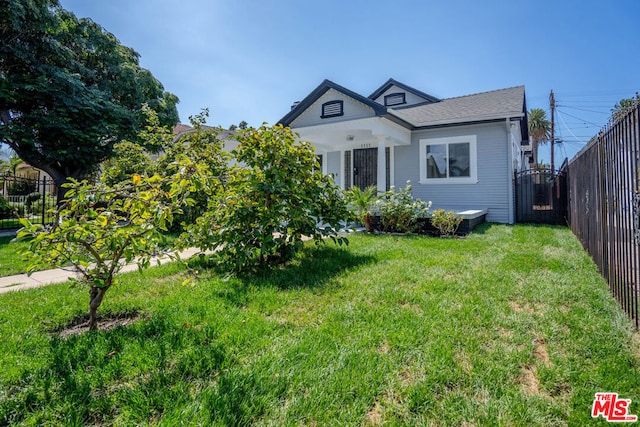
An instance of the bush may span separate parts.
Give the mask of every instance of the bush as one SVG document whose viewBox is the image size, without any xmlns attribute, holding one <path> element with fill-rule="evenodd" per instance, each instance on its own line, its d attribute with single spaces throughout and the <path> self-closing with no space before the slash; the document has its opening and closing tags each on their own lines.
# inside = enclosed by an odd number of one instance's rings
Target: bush
<svg viewBox="0 0 640 427">
<path fill-rule="evenodd" d="M 319 171 L 315 153 L 309 143 L 300 141 L 290 128 L 262 126 L 241 131 L 237 134 L 238 148 L 231 153 L 237 162 L 228 172 L 223 185 L 218 185 L 217 191 L 211 191 L 208 210 L 188 228 L 189 238 L 186 244 L 196 246 L 203 250 L 221 247 L 217 255 L 221 267 L 229 272 L 241 273 L 285 261 L 301 248 L 303 236 L 311 237 L 319 244 L 326 236 L 341 244 L 347 240 L 336 235 L 342 220 L 349 218 L 344 198 L 332 179 Z"/>
<path fill-rule="evenodd" d="M 24 202 L 8 202 L 9 205 L 14 214 L 20 217 L 25 217 L 26 215 L 26 207 Z"/>
<path fill-rule="evenodd" d="M 457 217 L 455 213 L 451 211 L 446 211 L 443 209 L 436 209 L 433 213 L 431 219 L 431 224 L 439 231 L 441 235 L 446 236 L 453 236 L 457 230 L 460 224 L 463 220 L 463 217 Z"/>
<path fill-rule="evenodd" d="M 411 194 L 412 187 L 409 180 L 407 186 L 403 189 L 397 191 L 393 185 L 389 190 L 381 195 L 377 203 L 380 213 L 382 227 L 385 231 L 400 232 L 413 232 L 417 230 L 418 226 L 418 219 L 428 217 L 431 202 L 425 202 L 419 199 L 414 199 Z"/>
<path fill-rule="evenodd" d="M 7 193 L 10 195 L 27 195 L 36 191 L 36 181 L 32 180 L 20 178 L 17 178 L 8 184 Z"/>
<path fill-rule="evenodd" d="M 16 214 L 13 208 L 9 202 L 3 197 L 0 196 L 0 219 L 15 218 Z"/>
<path fill-rule="evenodd" d="M 43 201 L 44 199 L 45 207 L 44 205 L 45 213 L 48 210 L 56 207 L 56 197 L 46 194 L 43 199 L 41 195 L 38 199 L 27 206 L 27 210 L 32 214 L 37 215 L 41 215 L 43 211 Z"/>
</svg>

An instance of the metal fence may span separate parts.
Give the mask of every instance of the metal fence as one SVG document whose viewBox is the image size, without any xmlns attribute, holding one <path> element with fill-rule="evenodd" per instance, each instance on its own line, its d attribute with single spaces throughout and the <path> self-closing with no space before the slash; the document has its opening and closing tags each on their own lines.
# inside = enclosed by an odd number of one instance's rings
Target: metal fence
<svg viewBox="0 0 640 427">
<path fill-rule="evenodd" d="M 611 291 L 622 307 L 635 323 L 636 327 L 640 327 L 639 308 L 640 260 L 640 176 L 638 172 L 640 161 L 640 117 L 639 106 L 636 105 L 602 130 L 569 164 L 570 222 L 572 230 L 592 257 L 610 286 Z"/>
<path fill-rule="evenodd" d="M 10 175 L 0 176 L 0 230 L 8 230 L 20 228 L 19 218 L 28 218 L 31 222 L 45 224 L 53 222 L 53 216 L 48 210 L 55 208 L 57 191 L 54 182 L 50 179 L 34 179 Z"/>
<path fill-rule="evenodd" d="M 529 223 L 567 225 L 567 174 L 566 159 L 559 171 L 553 171 L 547 168 L 534 168 L 515 173 L 516 223 Z"/>
</svg>

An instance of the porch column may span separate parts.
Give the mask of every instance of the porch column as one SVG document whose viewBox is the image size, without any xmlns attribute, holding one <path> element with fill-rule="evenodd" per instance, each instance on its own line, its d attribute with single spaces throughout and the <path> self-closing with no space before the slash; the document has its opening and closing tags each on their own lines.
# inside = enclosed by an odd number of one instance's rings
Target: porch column
<svg viewBox="0 0 640 427">
<path fill-rule="evenodd" d="M 377 163 L 377 188 L 379 193 L 386 192 L 386 154 L 385 145 L 386 137 L 382 135 L 375 135 L 378 143 L 377 152 L 378 156 Z"/>
</svg>

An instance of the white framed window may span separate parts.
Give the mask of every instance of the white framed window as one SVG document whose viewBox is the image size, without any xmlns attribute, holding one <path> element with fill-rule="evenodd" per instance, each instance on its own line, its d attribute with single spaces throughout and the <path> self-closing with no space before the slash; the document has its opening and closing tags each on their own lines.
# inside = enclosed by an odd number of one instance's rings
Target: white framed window
<svg viewBox="0 0 640 427">
<path fill-rule="evenodd" d="M 477 135 L 465 135 L 463 136 L 427 139 L 421 139 L 419 148 L 420 152 L 420 184 L 474 184 L 478 182 L 477 177 Z"/>
</svg>

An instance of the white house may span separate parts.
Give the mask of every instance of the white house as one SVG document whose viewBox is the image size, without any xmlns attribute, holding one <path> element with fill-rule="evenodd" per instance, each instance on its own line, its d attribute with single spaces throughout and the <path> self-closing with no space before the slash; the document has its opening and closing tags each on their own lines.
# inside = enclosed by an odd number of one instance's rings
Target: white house
<svg viewBox="0 0 640 427">
<path fill-rule="evenodd" d="M 515 87 L 448 99 L 439 99 L 394 80 L 390 78 L 367 98 L 328 80 L 324 81 L 302 101 L 295 104 L 279 123 L 291 127 L 314 146 L 321 159 L 323 172 L 330 174 L 342 188 L 347 189 L 355 185 L 362 188 L 375 184 L 381 192 L 392 186 L 402 187 L 411 179 L 414 197 L 434 202 L 432 207 L 458 211 L 487 210 L 487 221 L 507 223 L 515 223 L 514 172 L 527 168 L 528 129 L 524 86 Z"/>
</svg>

